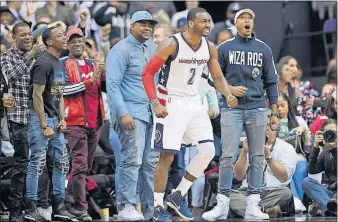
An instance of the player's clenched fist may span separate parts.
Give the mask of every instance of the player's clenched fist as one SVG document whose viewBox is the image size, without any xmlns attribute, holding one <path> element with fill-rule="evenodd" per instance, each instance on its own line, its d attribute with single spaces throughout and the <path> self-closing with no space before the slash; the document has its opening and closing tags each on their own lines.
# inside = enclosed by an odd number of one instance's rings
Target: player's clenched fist
<svg viewBox="0 0 338 222">
<path fill-rule="evenodd" d="M 233 108 L 237 106 L 238 105 L 238 101 L 236 97 L 232 95 L 229 95 L 226 99 L 228 107 L 231 108 Z"/>
<path fill-rule="evenodd" d="M 168 114 L 168 113 L 165 107 L 163 106 L 159 103 L 158 104 L 154 106 L 154 111 L 157 118 L 165 118 Z"/>
</svg>

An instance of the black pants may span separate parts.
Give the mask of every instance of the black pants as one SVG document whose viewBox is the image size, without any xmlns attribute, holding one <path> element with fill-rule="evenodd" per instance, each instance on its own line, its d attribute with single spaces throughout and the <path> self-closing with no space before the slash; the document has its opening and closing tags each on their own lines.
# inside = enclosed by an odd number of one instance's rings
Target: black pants
<svg viewBox="0 0 338 222">
<path fill-rule="evenodd" d="M 13 168 L 11 180 L 10 192 L 9 197 L 9 205 L 11 209 L 22 210 L 18 207 L 23 207 L 23 195 L 25 188 L 25 181 L 27 173 L 27 168 L 29 160 L 28 159 L 29 151 L 27 137 L 28 129 L 27 125 L 15 123 L 11 121 L 9 121 L 12 145 L 13 145 L 15 151 L 13 156 L 15 162 Z"/>
</svg>

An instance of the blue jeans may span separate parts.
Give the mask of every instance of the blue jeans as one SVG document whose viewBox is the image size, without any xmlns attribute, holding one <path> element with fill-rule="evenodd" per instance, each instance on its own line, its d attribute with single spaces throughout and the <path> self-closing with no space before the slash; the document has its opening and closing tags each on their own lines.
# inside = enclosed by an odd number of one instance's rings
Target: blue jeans
<svg viewBox="0 0 338 222">
<path fill-rule="evenodd" d="M 290 183 L 290 187 L 293 194 L 293 196 L 294 196 L 301 200 L 303 199 L 304 193 L 302 186 L 302 183 L 303 179 L 307 177 L 307 161 L 305 160 L 303 161 L 298 161 L 296 167 L 294 174 Z"/>
<path fill-rule="evenodd" d="M 248 180 L 248 195 L 261 193 L 263 186 L 264 155 L 264 147 L 268 114 L 266 108 L 262 108 L 249 110 L 235 109 L 231 109 L 227 108 L 227 109 L 222 110 L 221 116 L 222 146 L 222 155 L 220 159 L 218 193 L 222 194 L 230 198 L 233 175 L 233 168 L 238 153 L 241 134 L 244 126 L 248 140 L 249 165 Z"/>
<path fill-rule="evenodd" d="M 118 181 L 117 183 L 119 172 L 119 167 L 121 156 L 121 147 L 119 139 L 117 134 L 114 129 L 114 126 L 115 122 L 110 122 L 109 135 L 109 142 L 113 149 L 115 160 L 115 191 L 117 194 L 118 188 Z"/>
<path fill-rule="evenodd" d="M 302 185 L 304 191 L 306 195 L 316 203 L 316 204 L 322 211 L 324 214 L 327 210 L 327 204 L 329 200 L 333 197 L 334 193 L 318 183 L 317 181 L 311 178 L 308 177 L 303 180 Z"/>
<path fill-rule="evenodd" d="M 136 129 L 134 130 L 127 130 L 119 120 L 115 126 L 117 134 L 119 138 L 121 146 L 121 156 L 119 170 L 118 182 L 119 186 L 117 194 L 117 199 L 118 209 L 121 210 L 125 204 L 130 204 L 135 205 L 139 198 L 141 199 L 142 207 L 142 212 L 144 213 L 150 210 L 152 211 L 154 207 L 154 200 L 153 196 L 154 188 L 154 171 L 159 158 L 159 153 L 152 151 L 151 146 L 152 131 L 153 127 L 152 123 L 148 123 L 134 118 Z M 137 192 L 138 180 L 140 180 L 140 197 L 137 197 Z"/>
<path fill-rule="evenodd" d="M 28 124 L 28 139 L 29 147 L 31 151 L 30 161 L 28 165 L 28 170 L 26 183 L 27 195 L 28 198 L 36 201 L 38 198 L 37 192 L 38 190 L 38 182 L 39 176 L 43 175 L 43 170 L 46 164 L 46 159 L 48 144 L 50 144 L 54 152 L 53 159 L 54 163 L 52 179 L 53 187 L 53 194 L 57 195 L 64 199 L 65 197 L 65 177 L 68 172 L 69 168 L 69 161 L 64 136 L 63 134 L 59 132 L 57 126 L 59 122 L 58 117 L 50 118 L 46 116 L 47 125 L 54 130 L 54 135 L 50 138 L 45 137 L 42 132 L 40 122 L 36 113 L 31 112 Z"/>
<path fill-rule="evenodd" d="M 219 138 L 216 134 L 214 134 L 214 138 L 215 152 L 215 156 L 216 156 L 220 157 L 222 153 L 221 146 L 222 148 L 221 140 L 220 136 Z"/>
</svg>

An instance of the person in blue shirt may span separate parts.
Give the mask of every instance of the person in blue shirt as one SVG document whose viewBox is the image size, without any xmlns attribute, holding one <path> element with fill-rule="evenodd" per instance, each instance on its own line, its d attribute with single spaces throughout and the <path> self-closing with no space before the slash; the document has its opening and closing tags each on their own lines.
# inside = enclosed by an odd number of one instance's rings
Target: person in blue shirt
<svg viewBox="0 0 338 222">
<path fill-rule="evenodd" d="M 236 13 L 235 18 L 235 23 L 237 30 L 237 34 L 234 38 L 230 39 L 219 45 L 218 49 L 219 61 L 222 71 L 231 86 L 232 94 L 236 96 L 238 100 L 238 106 L 235 108 L 230 108 L 225 104 L 221 111 L 222 153 L 220 160 L 219 179 L 217 200 L 217 204 L 212 210 L 207 212 L 202 215 L 203 218 L 210 221 L 227 219 L 232 184 L 234 163 L 238 152 L 241 134 L 244 126 L 247 137 L 249 146 L 248 150 L 249 164 L 247 197 L 246 202 L 245 219 L 259 219 L 257 220 L 269 219 L 269 215 L 262 212 L 259 204 L 261 200 L 260 195 L 263 189 L 264 151 L 265 137 L 268 118 L 268 112 L 265 95 L 266 92 L 272 112 L 270 119 L 270 125 L 272 130 L 278 130 L 279 124 L 277 105 L 278 89 L 277 91 L 278 78 L 273 59 L 272 52 L 269 46 L 254 36 L 253 32 L 255 13 L 250 9 L 243 9 Z"/>
<path fill-rule="evenodd" d="M 154 187 L 153 183 L 154 175 L 154 171 L 160 154 L 151 150 L 151 142 L 153 123 L 152 109 L 144 88 L 141 77 L 142 70 L 157 47 L 153 41 L 149 40 L 152 35 L 152 30 L 156 22 L 148 12 L 144 11 L 137 11 L 132 16 L 131 34 L 124 39 L 118 42 L 110 51 L 106 60 L 106 82 L 108 99 L 113 113 L 116 117 L 116 122 L 114 128 L 118 135 L 121 146 L 121 155 L 117 178 L 119 186 L 117 192 L 118 215 L 120 219 L 130 221 L 143 221 L 147 215 L 151 216 L 154 208 L 153 197 Z M 139 200 L 142 204 L 142 211 L 144 215 L 136 211 L 135 205 Z M 138 180 L 141 185 L 137 188 Z"/>
</svg>

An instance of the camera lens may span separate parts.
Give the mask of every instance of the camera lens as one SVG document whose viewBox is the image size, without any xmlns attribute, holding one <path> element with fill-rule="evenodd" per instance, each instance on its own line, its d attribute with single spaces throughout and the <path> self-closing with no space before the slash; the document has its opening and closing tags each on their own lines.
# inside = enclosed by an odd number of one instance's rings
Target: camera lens
<svg viewBox="0 0 338 222">
<path fill-rule="evenodd" d="M 324 140 L 327 142 L 334 142 L 336 140 L 337 136 L 335 132 L 331 130 L 329 130 L 325 132 L 323 136 L 324 136 Z"/>
</svg>

